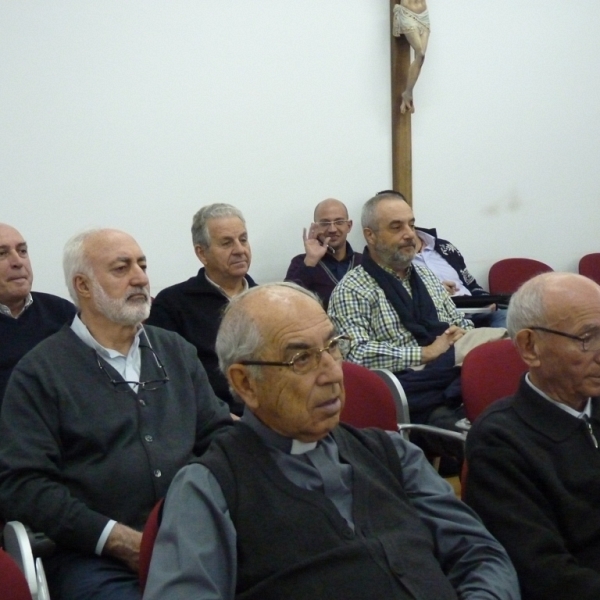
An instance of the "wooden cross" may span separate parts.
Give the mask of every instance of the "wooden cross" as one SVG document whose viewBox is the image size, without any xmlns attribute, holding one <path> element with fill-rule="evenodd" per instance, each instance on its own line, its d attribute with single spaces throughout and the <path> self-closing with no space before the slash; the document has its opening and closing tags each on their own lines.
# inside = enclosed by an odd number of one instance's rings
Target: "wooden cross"
<svg viewBox="0 0 600 600">
<path fill-rule="evenodd" d="M 411 132 L 411 114 L 408 112 L 404 114 L 400 114 L 401 95 L 404 90 L 411 56 L 410 54 L 411 48 L 405 36 L 395 37 L 390 34 L 391 40 L 391 85 L 392 107 L 392 143 L 393 189 L 402 192 L 412 206 L 412 155 Z M 393 17 L 393 9 L 399 0 L 390 0 L 390 24 Z"/>
</svg>

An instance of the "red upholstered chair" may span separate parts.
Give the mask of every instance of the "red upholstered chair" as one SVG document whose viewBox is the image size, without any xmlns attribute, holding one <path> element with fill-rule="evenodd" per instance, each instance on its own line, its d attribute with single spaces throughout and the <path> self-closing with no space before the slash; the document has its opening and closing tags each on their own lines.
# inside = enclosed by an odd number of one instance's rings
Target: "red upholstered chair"
<svg viewBox="0 0 600 600">
<path fill-rule="evenodd" d="M 578 268 L 579 274 L 583 275 L 591 279 L 600 285 L 600 253 L 592 253 L 584 256 L 580 259 Z"/>
<path fill-rule="evenodd" d="M 7 554 L 4 550 L 0 548 L 0 597 L 4 600 L 32 600 L 32 596 L 25 576 L 11 556 Z"/>
<path fill-rule="evenodd" d="M 359 428 L 368 427 L 376 427 L 391 431 L 399 431 L 407 439 L 410 430 L 416 430 L 447 438 L 451 438 L 462 442 L 465 438 L 464 434 L 431 426 L 410 423 L 409 409 L 406 395 L 399 381 L 393 373 L 386 369 L 377 369 L 371 370 L 365 367 L 344 361 L 343 365 L 346 402 L 341 415 L 341 421 Z"/>
<path fill-rule="evenodd" d="M 341 416 L 341 421 L 358 428 L 377 427 L 385 430 L 398 431 L 397 409 L 392 393 L 384 380 L 379 375 L 365 367 L 344 361 L 343 366 L 346 401 Z"/>
<path fill-rule="evenodd" d="M 490 294 L 494 295 L 501 294 L 512 294 L 525 282 L 538 274 L 553 271 L 551 267 L 544 263 L 533 259 L 525 258 L 507 258 L 494 263 L 490 269 L 488 277 L 489 288 Z"/>
<path fill-rule="evenodd" d="M 512 341 L 508 339 L 503 339 L 482 344 L 470 351 L 465 357 L 461 371 L 461 379 L 462 395 L 467 418 L 472 422 L 490 404 L 498 399 L 512 394 L 517 390 L 521 376 L 527 369 Z"/>
<path fill-rule="evenodd" d="M 527 371 L 527 366 L 521 358 L 512 341 L 508 339 L 503 339 L 483 344 L 473 349 L 466 355 L 461 370 L 461 382 L 463 403 L 468 422 L 473 422 L 485 408 L 498 399 L 511 395 L 516 392 L 522 375 Z M 468 469 L 466 459 L 463 463 L 461 478 L 461 494 L 464 500 Z"/>
<path fill-rule="evenodd" d="M 153 508 L 146 522 L 143 532 L 140 549 L 139 564 L 139 574 L 141 590 L 144 591 L 148 575 L 153 549 L 160 523 L 162 510 L 164 499 L 161 499 Z"/>
</svg>

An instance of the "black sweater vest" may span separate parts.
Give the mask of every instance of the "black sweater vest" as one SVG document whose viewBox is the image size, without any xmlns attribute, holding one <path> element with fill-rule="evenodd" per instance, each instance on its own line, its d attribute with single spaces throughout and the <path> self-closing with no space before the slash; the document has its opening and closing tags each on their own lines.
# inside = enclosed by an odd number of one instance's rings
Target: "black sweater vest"
<svg viewBox="0 0 600 600">
<path fill-rule="evenodd" d="M 210 469 L 223 491 L 237 534 L 238 568 L 236 598 L 242 600 L 320 599 L 361 600 L 385 599 L 455 600 L 457 596 L 436 559 L 434 541 L 403 490 L 401 465 L 393 444 L 386 433 L 376 430 L 357 430 L 341 424 L 334 432 L 341 460 L 353 466 L 353 515 L 355 531 L 350 528 L 329 499 L 319 492 L 305 490 L 293 484 L 281 473 L 258 436 L 245 424 L 237 423 L 235 427 L 218 438 L 198 461 Z"/>
</svg>

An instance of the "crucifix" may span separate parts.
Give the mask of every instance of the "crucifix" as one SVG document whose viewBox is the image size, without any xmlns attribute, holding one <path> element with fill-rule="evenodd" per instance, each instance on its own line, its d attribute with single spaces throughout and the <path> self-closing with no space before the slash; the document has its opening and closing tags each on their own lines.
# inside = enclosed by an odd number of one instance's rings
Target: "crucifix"
<svg viewBox="0 0 600 600">
<path fill-rule="evenodd" d="M 425 0 L 390 0 L 390 8 L 393 37 L 391 43 L 392 112 L 392 141 L 393 185 L 394 189 L 402 192 L 412 205 L 412 158 L 411 135 L 411 115 L 414 111 L 413 90 L 423 64 L 429 36 L 429 19 Z M 414 59 L 411 63 L 411 46 L 414 52 Z"/>
</svg>

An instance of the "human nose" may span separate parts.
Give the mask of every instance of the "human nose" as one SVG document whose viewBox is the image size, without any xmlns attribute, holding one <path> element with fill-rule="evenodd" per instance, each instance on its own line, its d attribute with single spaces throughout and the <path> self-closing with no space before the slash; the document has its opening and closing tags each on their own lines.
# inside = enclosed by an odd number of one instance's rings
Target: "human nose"
<svg viewBox="0 0 600 600">
<path fill-rule="evenodd" d="M 140 287 L 144 287 L 149 285 L 149 279 L 145 269 L 138 265 L 134 269 L 132 281 L 132 285 Z"/>
<path fill-rule="evenodd" d="M 21 268 L 24 264 L 24 257 L 22 256 L 15 250 L 16 251 L 11 251 L 9 254 L 9 264 L 11 268 Z"/>
<path fill-rule="evenodd" d="M 334 383 L 339 383 L 343 380 L 342 359 L 334 357 L 330 352 L 325 349 L 323 349 L 320 353 L 319 367 L 320 371 L 318 382 L 323 385 Z"/>
</svg>

